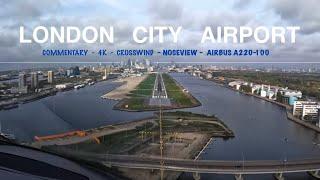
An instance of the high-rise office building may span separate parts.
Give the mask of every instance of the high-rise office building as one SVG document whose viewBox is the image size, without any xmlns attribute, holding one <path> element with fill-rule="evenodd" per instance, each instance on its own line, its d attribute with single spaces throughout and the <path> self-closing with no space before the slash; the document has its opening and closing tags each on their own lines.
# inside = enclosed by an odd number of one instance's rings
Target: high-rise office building
<svg viewBox="0 0 320 180">
<path fill-rule="evenodd" d="M 19 89 L 21 89 L 27 86 L 27 78 L 25 73 L 20 73 L 19 76 Z"/>
<path fill-rule="evenodd" d="M 127 64 L 128 67 L 132 67 L 133 65 L 133 61 L 130 59 L 128 59 Z"/>
<path fill-rule="evenodd" d="M 37 72 L 32 72 L 31 75 L 31 89 L 36 89 L 38 86 L 38 76 Z"/>
<path fill-rule="evenodd" d="M 54 74 L 53 71 L 48 71 L 48 80 L 47 78 L 48 82 L 49 83 L 53 83 L 54 78 Z"/>
<path fill-rule="evenodd" d="M 149 59 L 145 59 L 144 62 L 145 66 L 148 67 L 151 65 L 150 60 Z"/>
<path fill-rule="evenodd" d="M 78 66 L 76 66 L 72 68 L 73 70 L 73 74 L 77 76 L 78 75 L 80 75 L 80 70 Z"/>
</svg>

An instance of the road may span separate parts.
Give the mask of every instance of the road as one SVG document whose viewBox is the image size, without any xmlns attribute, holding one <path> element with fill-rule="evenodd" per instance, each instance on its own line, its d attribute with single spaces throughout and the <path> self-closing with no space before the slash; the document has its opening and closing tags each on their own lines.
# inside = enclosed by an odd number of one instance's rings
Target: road
<svg viewBox="0 0 320 180">
<path fill-rule="evenodd" d="M 258 174 L 279 173 L 302 172 L 316 171 L 320 169 L 320 158 L 308 159 L 292 160 L 288 161 L 270 160 L 244 161 L 228 161 L 206 160 L 179 159 L 169 158 L 164 158 L 164 170 L 180 171 L 185 172 L 211 173 L 222 174 Z M 94 154 L 82 153 L 76 155 L 79 157 L 100 162 L 102 162 L 106 165 L 111 166 L 132 168 L 143 169 L 160 169 L 160 157 L 150 157 L 123 155 Z"/>
</svg>

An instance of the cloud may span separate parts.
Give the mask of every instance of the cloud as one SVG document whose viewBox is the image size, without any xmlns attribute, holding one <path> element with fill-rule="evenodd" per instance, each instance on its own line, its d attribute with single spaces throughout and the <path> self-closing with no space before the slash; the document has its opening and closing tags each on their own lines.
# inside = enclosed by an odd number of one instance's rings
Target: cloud
<svg viewBox="0 0 320 180">
<path fill-rule="evenodd" d="M 291 0 L 271 0 L 269 4 L 269 8 L 273 9 L 283 20 L 287 21 L 292 24 L 301 26 L 301 32 L 307 34 L 311 34 L 316 32 L 320 32 L 320 12 L 319 14 L 320 1 L 318 0 L 295 0 L 294 2 Z"/>
<path fill-rule="evenodd" d="M 13 1 L 9 0 L 3 0 L 5 1 L 1 3 L 0 10 L 0 19 L 8 19 L 8 16 L 10 19 L 19 20 L 33 19 L 39 17 L 44 14 L 46 14 L 51 11 L 56 10 L 60 7 L 60 1 L 58 0 L 53 0 L 55 1 L 49 0 L 43 0 L 39 1 L 29 0 L 17 0 Z"/>
<path fill-rule="evenodd" d="M 151 48 L 155 49 L 168 48 L 197 48 L 202 49 L 209 48 L 267 48 L 271 50 L 274 57 L 298 58 L 311 57 L 316 60 L 320 60 L 320 14 L 317 9 L 320 5 L 320 0 L 295 0 L 294 3 L 290 0 L 267 0 L 258 2 L 250 0 L 235 0 L 231 1 L 221 0 L 200 0 L 196 2 L 189 0 L 138 0 L 133 3 L 129 0 L 125 1 L 109 0 L 93 0 L 89 2 L 85 0 L 2 0 L 0 8 L 0 52 L 2 55 L 0 61 L 5 61 L 9 58 L 19 61 L 42 60 L 41 53 L 41 48 L 86 48 L 93 50 L 104 48 L 111 50 L 124 48 L 128 49 L 133 48 Z M 205 26 L 211 26 L 214 28 L 218 26 L 243 26 L 245 25 L 254 27 L 262 25 L 270 26 L 275 25 L 279 26 L 294 25 L 301 26 L 301 31 L 298 35 L 296 44 L 288 44 L 284 45 L 274 44 L 266 44 L 260 45 L 251 40 L 241 45 L 237 44 L 200 44 L 201 37 Z M 70 25 L 82 28 L 89 25 L 96 26 L 114 26 L 115 30 L 115 44 L 101 44 L 97 43 L 93 44 L 88 44 L 81 42 L 74 44 L 35 44 L 27 45 L 19 43 L 19 28 L 22 24 L 26 27 L 27 33 L 30 37 L 32 27 L 39 25 L 50 26 L 65 26 Z M 149 26 L 163 25 L 180 26 L 184 27 L 178 44 L 167 42 L 161 44 L 157 43 L 151 44 L 150 43 L 140 44 L 134 43 L 132 39 L 132 32 L 135 27 L 140 25 Z M 165 39 L 170 40 L 169 33 L 165 33 Z M 134 8 L 131 4 L 137 4 Z M 57 59 L 63 61 L 62 57 Z M 93 7 L 98 6 L 99 10 Z"/>
<path fill-rule="evenodd" d="M 182 17 L 183 10 L 183 6 L 176 1 L 174 0 L 165 0 L 161 1 L 155 0 L 151 0 L 149 4 L 149 13 L 154 16 L 158 19 L 171 21 L 173 20 L 180 19 L 181 15 Z"/>
<path fill-rule="evenodd" d="M 250 3 L 251 5 L 252 0 L 236 0 L 233 5 L 233 7 L 237 9 L 241 9 L 247 7 Z"/>
</svg>

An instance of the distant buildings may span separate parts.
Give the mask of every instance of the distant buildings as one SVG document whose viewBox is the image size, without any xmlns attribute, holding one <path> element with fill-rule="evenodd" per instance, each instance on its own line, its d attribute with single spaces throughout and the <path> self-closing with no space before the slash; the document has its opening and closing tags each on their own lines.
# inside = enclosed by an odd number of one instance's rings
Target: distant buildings
<svg viewBox="0 0 320 180">
<path fill-rule="evenodd" d="M 290 96 L 288 97 L 294 96 L 292 97 L 302 98 L 302 92 L 301 91 L 297 91 L 286 89 L 280 91 L 283 92 L 284 97 L 285 96 Z"/>
<path fill-rule="evenodd" d="M 302 97 L 302 93 L 301 91 L 291 90 L 286 88 L 282 88 L 277 86 L 273 86 L 261 84 L 255 84 L 243 81 L 244 80 L 236 80 L 238 81 L 233 81 L 228 84 L 229 86 L 234 88 L 237 90 L 243 90 L 242 86 L 247 87 L 247 86 L 251 87 L 246 89 L 251 90 L 245 92 L 250 92 L 254 94 L 254 93 L 262 97 L 268 98 L 269 99 L 276 100 L 285 104 L 293 105 L 295 101 Z"/>
<path fill-rule="evenodd" d="M 147 67 L 149 67 L 151 64 L 149 59 L 144 59 L 144 65 Z"/>
<path fill-rule="evenodd" d="M 295 96 L 281 95 L 281 97 L 276 97 L 281 99 L 277 100 L 282 103 L 291 105 L 292 106 L 295 104 L 293 103 L 299 99 Z"/>
<path fill-rule="evenodd" d="M 48 71 L 48 75 L 47 73 L 48 76 L 47 81 L 48 79 L 48 83 L 53 83 L 54 78 L 54 74 L 53 71 Z"/>
<path fill-rule="evenodd" d="M 70 69 L 73 69 L 73 75 L 78 76 L 76 75 L 80 75 L 80 70 L 78 66 L 76 66 Z"/>
<path fill-rule="evenodd" d="M 103 75 L 102 79 L 105 80 L 108 78 L 109 71 L 110 73 L 110 69 L 106 68 L 104 70 L 104 77 Z"/>
<path fill-rule="evenodd" d="M 19 89 L 23 88 L 27 86 L 27 77 L 25 73 L 20 73 L 19 76 Z"/>
<path fill-rule="evenodd" d="M 62 90 L 70 88 L 74 87 L 73 86 L 73 84 L 71 83 L 66 83 L 62 84 L 59 84 L 54 87 L 57 89 Z"/>
<path fill-rule="evenodd" d="M 68 77 L 73 75 L 73 71 L 70 69 L 69 68 L 66 72 L 66 76 L 68 76 Z"/>
<path fill-rule="evenodd" d="M 206 73 L 206 79 L 211 79 L 212 77 L 212 73 Z"/>
<path fill-rule="evenodd" d="M 238 80 L 240 81 L 233 81 L 228 84 L 229 86 L 235 88 L 236 90 L 240 90 L 241 85 L 248 85 L 248 83 L 244 81 Z"/>
<path fill-rule="evenodd" d="M 39 88 L 38 87 L 38 82 L 39 84 L 38 80 L 39 81 L 38 77 L 38 73 L 36 72 L 32 72 L 31 75 L 31 85 L 30 86 L 32 90 Z"/>
<path fill-rule="evenodd" d="M 320 107 L 320 106 L 317 102 L 307 101 L 296 101 L 294 102 L 293 111 L 293 115 L 302 119 L 302 120 L 309 121 L 318 122 L 319 118 L 318 115 L 318 111 Z"/>
<path fill-rule="evenodd" d="M 74 66 L 76 67 L 71 67 L 71 68 L 67 70 L 66 74 L 68 77 L 72 76 L 76 76 L 80 75 L 80 70 L 78 66 Z"/>
<path fill-rule="evenodd" d="M 20 73 L 19 76 L 19 81 L 18 88 L 14 89 L 16 88 L 12 88 L 11 90 L 11 93 L 18 93 L 16 92 L 24 94 L 28 93 L 27 77 L 25 73 Z"/>
<path fill-rule="evenodd" d="M 127 64 L 127 65 L 130 69 L 134 64 L 134 62 L 130 59 L 128 59 Z"/>
<path fill-rule="evenodd" d="M 288 104 L 293 106 L 295 101 L 296 101 L 300 98 L 302 98 L 302 92 L 300 91 L 291 90 L 286 88 L 286 89 L 281 88 L 279 91 L 281 93 L 281 97 L 277 97 L 282 99 L 278 99 L 278 101 L 284 103 L 284 104 Z"/>
</svg>

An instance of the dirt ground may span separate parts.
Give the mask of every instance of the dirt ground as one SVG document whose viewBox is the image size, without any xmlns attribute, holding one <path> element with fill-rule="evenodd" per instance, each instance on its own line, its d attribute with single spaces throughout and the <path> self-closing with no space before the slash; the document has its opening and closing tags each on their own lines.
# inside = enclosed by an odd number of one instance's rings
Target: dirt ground
<svg viewBox="0 0 320 180">
<path fill-rule="evenodd" d="M 165 140 L 164 151 L 164 157 L 172 158 L 176 158 L 193 159 L 202 148 L 206 144 L 210 137 L 208 135 L 197 133 L 180 133 L 172 136 L 171 140 Z M 136 170 L 125 168 L 119 168 L 123 175 L 129 177 L 134 180 L 156 180 L 160 179 L 160 170 L 142 170 L 134 169 Z M 140 151 L 135 152 L 136 155 L 141 155 L 143 154 L 147 156 L 160 156 L 160 148 L 158 143 L 152 143 L 154 144 L 149 144 L 145 147 L 141 148 Z M 164 175 L 163 179 L 174 180 L 180 176 L 181 172 L 164 171 Z M 167 134 L 165 139 L 170 139 Z"/>
<path fill-rule="evenodd" d="M 87 135 L 82 137 L 80 136 L 70 136 L 63 138 L 58 138 L 50 140 L 42 141 L 36 141 L 31 144 L 31 146 L 38 147 L 53 145 L 68 145 L 83 142 L 94 138 L 95 137 L 99 137 L 119 132 L 133 129 L 138 126 L 140 126 L 148 122 L 154 123 L 153 119 L 148 118 L 146 119 L 135 121 L 114 125 L 110 125 L 103 127 L 92 129 L 85 131 Z"/>
<path fill-rule="evenodd" d="M 131 91 L 135 89 L 136 86 L 140 84 L 147 76 L 148 75 L 144 75 L 140 77 L 128 77 L 115 80 L 114 82 L 124 82 L 124 84 L 113 90 L 102 96 L 101 97 L 103 98 L 115 100 L 121 100 L 125 98 L 127 98 L 127 94 Z"/>
</svg>

